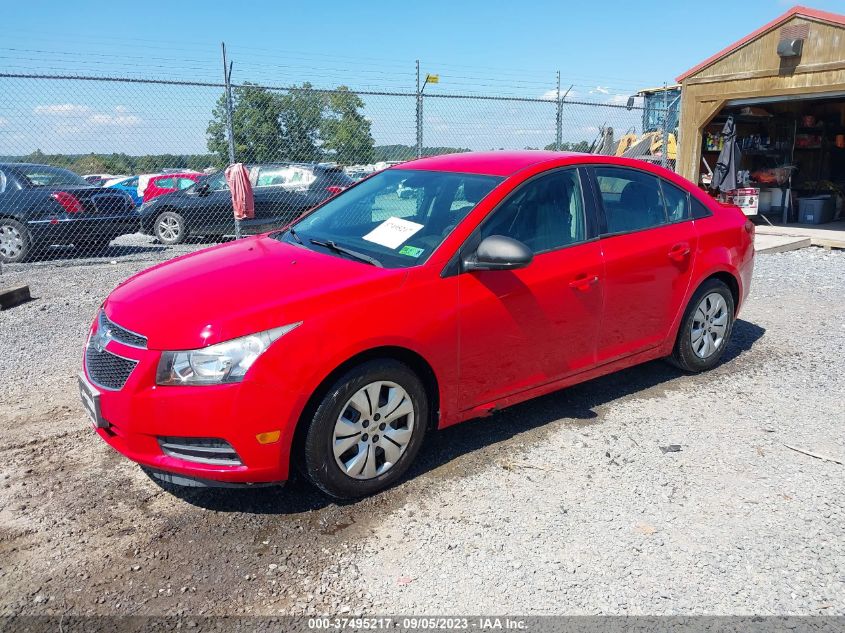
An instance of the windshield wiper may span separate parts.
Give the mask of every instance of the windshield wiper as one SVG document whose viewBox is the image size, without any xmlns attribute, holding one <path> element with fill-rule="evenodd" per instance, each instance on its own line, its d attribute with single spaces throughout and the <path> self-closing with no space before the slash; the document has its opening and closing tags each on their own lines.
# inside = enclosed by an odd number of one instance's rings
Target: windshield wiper
<svg viewBox="0 0 845 633">
<path fill-rule="evenodd" d="M 309 241 L 313 244 L 327 248 L 335 252 L 346 255 L 355 259 L 372 265 L 378 267 L 384 267 L 379 260 L 359 252 L 340 246 L 331 240 L 321 241 L 323 240 L 310 239 Z"/>
</svg>

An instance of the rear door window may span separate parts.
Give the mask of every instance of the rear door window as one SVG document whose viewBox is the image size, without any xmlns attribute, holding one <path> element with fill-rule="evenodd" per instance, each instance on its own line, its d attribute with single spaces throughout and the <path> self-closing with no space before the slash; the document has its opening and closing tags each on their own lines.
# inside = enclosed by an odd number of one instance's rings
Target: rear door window
<svg viewBox="0 0 845 633">
<path fill-rule="evenodd" d="M 669 223 L 687 220 L 691 218 L 689 194 L 684 190 L 672 184 L 665 180 L 661 179 L 660 183 Z"/>
<path fill-rule="evenodd" d="M 159 179 L 156 183 L 156 186 L 160 188 L 176 188 L 175 182 L 175 178 L 170 177 L 168 178 Z"/>
<path fill-rule="evenodd" d="M 694 197 L 691 196 L 691 211 L 692 217 L 696 219 L 705 218 L 711 216 L 712 212 L 702 203 Z"/>
<path fill-rule="evenodd" d="M 618 167 L 598 167 L 594 169 L 607 222 L 606 234 L 616 234 L 637 231 L 662 225 L 668 222 L 664 206 L 660 183 L 657 177 L 638 170 Z"/>
</svg>

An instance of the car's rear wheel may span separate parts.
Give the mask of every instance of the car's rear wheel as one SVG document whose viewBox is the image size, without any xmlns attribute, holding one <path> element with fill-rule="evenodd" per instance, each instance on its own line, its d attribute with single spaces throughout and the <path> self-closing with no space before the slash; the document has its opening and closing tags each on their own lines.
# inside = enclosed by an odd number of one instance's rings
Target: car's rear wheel
<svg viewBox="0 0 845 633">
<path fill-rule="evenodd" d="M 697 290 L 688 304 L 670 360 L 681 369 L 691 372 L 701 372 L 712 368 L 718 363 L 723 355 L 731 334 L 735 315 L 735 307 L 733 295 L 725 283 L 717 279 L 708 279 Z"/>
<path fill-rule="evenodd" d="M 308 425 L 303 448 L 305 474 L 313 484 L 331 496 L 339 498 L 353 498 L 372 494 L 391 485 L 405 473 L 418 453 L 429 421 L 429 404 L 425 389 L 420 379 L 407 365 L 391 359 L 381 359 L 367 362 L 352 369 L 339 378 L 324 395 Z"/>
<path fill-rule="evenodd" d="M 168 245 L 173 245 L 182 243 L 185 239 L 187 235 L 187 227 L 184 219 L 180 214 L 170 211 L 165 211 L 157 216 L 154 225 L 154 232 L 157 239 L 162 243 Z"/>
<path fill-rule="evenodd" d="M 27 228 L 21 223 L 15 220 L 8 218 L 0 218 L 0 261 L 7 263 L 17 263 L 25 260 L 31 251 L 32 245 L 31 237 Z"/>
</svg>

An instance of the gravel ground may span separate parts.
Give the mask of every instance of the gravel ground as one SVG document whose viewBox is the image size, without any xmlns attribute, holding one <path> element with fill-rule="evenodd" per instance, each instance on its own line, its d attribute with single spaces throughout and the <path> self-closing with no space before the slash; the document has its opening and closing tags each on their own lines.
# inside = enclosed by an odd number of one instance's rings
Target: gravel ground
<svg viewBox="0 0 845 633">
<path fill-rule="evenodd" d="M 101 300 L 116 283 L 171 251 L 141 250 L 117 263 L 93 259 L 74 266 L 61 261 L 5 267 L 0 284 L 29 283 L 36 300 L 0 315 L 0 563 L 0 613 L 133 614 L 428 613 L 613 614 L 845 614 L 845 466 L 789 450 L 787 444 L 845 461 L 845 353 L 845 253 L 806 250 L 758 257 L 752 295 L 737 323 L 725 363 L 706 375 L 687 376 L 658 361 L 605 377 L 431 436 L 407 482 L 373 498 L 338 506 L 297 481 L 284 489 L 188 491 L 177 496 L 165 491 L 94 436 L 78 405 L 74 379 L 87 326 Z M 676 443 L 679 453 L 660 450 Z"/>
</svg>

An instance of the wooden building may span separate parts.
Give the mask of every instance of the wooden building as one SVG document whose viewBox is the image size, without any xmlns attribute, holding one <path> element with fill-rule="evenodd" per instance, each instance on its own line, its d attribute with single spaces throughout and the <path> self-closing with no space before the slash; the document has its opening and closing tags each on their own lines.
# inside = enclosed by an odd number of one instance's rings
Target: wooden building
<svg viewBox="0 0 845 633">
<path fill-rule="evenodd" d="M 789 174 L 789 181 L 776 183 L 793 200 L 788 219 L 785 208 L 783 220 L 799 220 L 795 198 L 829 187 L 840 192 L 831 196 L 841 210 L 842 192 L 845 187 L 845 16 L 798 6 L 689 70 L 676 79 L 682 86 L 680 125 L 680 143 L 677 171 L 692 181 L 701 184 L 715 164 L 719 151 L 719 133 L 728 116 L 734 116 L 743 157 L 740 168 L 765 179 L 768 172 L 784 167 L 778 174 Z M 766 187 L 763 181 L 751 185 Z"/>
</svg>

